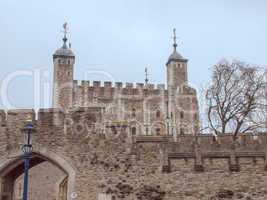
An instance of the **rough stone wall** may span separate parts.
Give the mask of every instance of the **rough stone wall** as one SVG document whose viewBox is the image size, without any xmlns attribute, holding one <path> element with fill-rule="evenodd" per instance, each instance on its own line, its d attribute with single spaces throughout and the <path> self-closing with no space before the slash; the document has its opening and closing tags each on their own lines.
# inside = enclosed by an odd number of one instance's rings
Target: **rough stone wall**
<svg viewBox="0 0 267 200">
<path fill-rule="evenodd" d="M 34 137 L 34 148 L 44 148 L 55 153 L 75 169 L 75 191 L 77 195 L 77 200 L 95 200 L 104 196 L 109 197 L 113 200 L 175 200 L 179 199 L 192 200 L 220 199 L 225 198 L 262 200 L 267 198 L 267 165 L 266 161 L 267 143 L 267 134 L 262 134 L 256 138 L 250 135 L 239 136 L 238 142 L 233 146 L 232 137 L 228 135 L 220 136 L 216 139 L 210 135 L 198 136 L 178 136 L 176 143 L 172 137 L 156 136 L 145 136 L 129 137 L 123 125 L 111 126 L 112 131 L 106 134 L 94 126 L 102 120 L 101 108 L 84 108 L 67 114 L 54 110 L 41 110 L 35 123 L 37 132 Z M 6 138 L 0 149 L 5 150 L 0 152 L 0 168 L 7 160 L 9 156 L 18 151 L 22 140 L 20 130 L 26 118 L 33 111 L 10 111 L 5 122 L 4 130 L 0 131 L 0 138 Z M 89 126 L 86 128 L 80 126 L 85 124 Z M 45 189 L 40 186 L 40 190 Z"/>
</svg>

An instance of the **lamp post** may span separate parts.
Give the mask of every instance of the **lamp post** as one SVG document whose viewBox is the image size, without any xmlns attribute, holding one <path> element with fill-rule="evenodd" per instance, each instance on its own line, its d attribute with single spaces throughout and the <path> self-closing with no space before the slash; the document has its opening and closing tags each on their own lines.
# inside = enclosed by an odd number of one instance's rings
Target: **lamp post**
<svg viewBox="0 0 267 200">
<path fill-rule="evenodd" d="M 24 138 L 24 143 L 22 149 L 23 153 L 24 165 L 24 179 L 23 196 L 23 200 L 28 200 L 28 175 L 30 163 L 30 159 L 32 151 L 32 142 L 33 124 L 31 119 L 27 120 L 25 125 L 22 131 Z"/>
</svg>

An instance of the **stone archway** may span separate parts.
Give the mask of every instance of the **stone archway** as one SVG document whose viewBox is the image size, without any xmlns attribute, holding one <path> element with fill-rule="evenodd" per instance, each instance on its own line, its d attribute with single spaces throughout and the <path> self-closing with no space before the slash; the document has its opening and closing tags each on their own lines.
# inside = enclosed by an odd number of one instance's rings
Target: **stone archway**
<svg viewBox="0 0 267 200">
<path fill-rule="evenodd" d="M 167 135 L 167 128 L 165 123 L 161 121 L 156 121 L 151 125 L 152 131 L 152 135 L 157 136 L 163 136 Z"/>
<path fill-rule="evenodd" d="M 142 135 L 143 131 L 142 129 L 142 125 L 139 121 L 135 120 L 133 120 L 129 122 L 129 132 L 128 136 L 141 135 Z M 136 131 L 133 131 L 134 130 Z"/>
<path fill-rule="evenodd" d="M 68 186 L 67 188 L 68 184 L 68 176 L 64 176 L 66 177 L 63 177 L 62 181 L 61 179 L 58 185 L 58 191 L 57 200 L 63 200 L 67 199 L 67 190 Z"/>
<path fill-rule="evenodd" d="M 44 162 L 48 162 L 54 165 L 60 169 L 65 173 L 65 177 L 59 185 L 58 196 L 61 196 L 61 199 L 58 200 L 71 200 L 71 195 L 74 191 L 75 177 L 75 171 L 72 166 L 67 163 L 64 159 L 53 152 L 48 151 L 43 148 L 33 152 L 30 164 L 30 169 Z M 0 200 L 14 200 L 14 186 L 16 179 L 24 173 L 24 167 L 21 152 L 19 151 L 12 154 L 9 159 L 0 162 Z"/>
</svg>

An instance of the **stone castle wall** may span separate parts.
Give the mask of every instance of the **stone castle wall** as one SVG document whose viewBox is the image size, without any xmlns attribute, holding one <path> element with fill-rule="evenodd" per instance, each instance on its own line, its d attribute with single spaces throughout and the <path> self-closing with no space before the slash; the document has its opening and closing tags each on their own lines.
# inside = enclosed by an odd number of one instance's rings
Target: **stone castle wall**
<svg viewBox="0 0 267 200">
<path fill-rule="evenodd" d="M 168 92 L 165 88 L 165 84 L 160 84 L 156 86 L 152 84 L 145 85 L 141 83 L 134 84 L 130 83 L 123 84 L 119 81 L 112 86 L 112 82 L 106 82 L 102 83 L 99 81 L 93 81 L 90 85 L 90 81 L 82 81 L 79 85 L 77 81 L 74 81 L 73 103 L 74 107 L 101 106 L 105 108 L 105 115 L 104 120 L 109 121 L 132 121 L 132 127 L 139 129 L 142 134 L 151 135 L 158 135 L 167 134 L 167 125 L 169 128 L 171 133 L 184 134 L 194 134 L 197 132 L 199 123 L 197 95 L 195 90 L 187 85 L 182 86 L 180 90 L 177 93 L 175 101 L 176 105 L 172 112 L 168 112 Z M 166 120 L 168 117 L 170 121 L 168 125 Z"/>
<path fill-rule="evenodd" d="M 127 124 L 111 124 L 105 128 L 111 131 L 104 132 L 96 124 L 102 121 L 102 108 L 81 108 L 66 114 L 59 110 L 49 109 L 42 109 L 37 115 L 31 110 L 1 112 L 0 143 L 0 178 L 1 176 L 1 167 L 16 152 L 20 151 L 20 146 L 22 142 L 21 130 L 28 115 L 36 116 L 34 123 L 36 130 L 34 137 L 34 148 L 36 152 L 40 152 L 49 158 L 51 152 L 66 161 L 75 171 L 75 179 L 70 181 L 74 186 L 71 191 L 77 193 L 77 200 L 101 200 L 109 197 L 113 200 L 175 200 L 179 199 L 192 200 L 220 199 L 219 197 L 231 197 L 235 199 L 253 199 L 262 200 L 267 198 L 267 134 L 261 134 L 257 136 L 247 135 L 240 135 L 237 141 L 234 145 L 231 135 L 223 135 L 216 138 L 210 135 L 189 135 L 179 136 L 175 139 L 170 136 L 131 136 L 127 131 Z M 37 149 L 46 149 L 41 152 Z M 52 162 L 56 163 L 57 157 Z"/>
</svg>

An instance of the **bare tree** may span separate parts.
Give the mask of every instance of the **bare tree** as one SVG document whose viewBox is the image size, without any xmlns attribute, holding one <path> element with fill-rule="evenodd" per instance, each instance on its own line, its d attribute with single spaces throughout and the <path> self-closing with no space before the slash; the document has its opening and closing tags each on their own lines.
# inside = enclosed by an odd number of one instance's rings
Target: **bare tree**
<svg viewBox="0 0 267 200">
<path fill-rule="evenodd" d="M 223 61 L 213 67 L 212 81 L 205 92 L 205 97 L 207 109 L 206 111 L 209 126 L 213 131 L 217 135 L 221 133 L 232 132 L 235 140 L 239 133 L 243 133 L 266 130 L 266 111 L 267 106 L 266 101 L 266 72 L 262 72 L 258 67 L 253 66 L 240 62 L 233 62 Z"/>
</svg>

